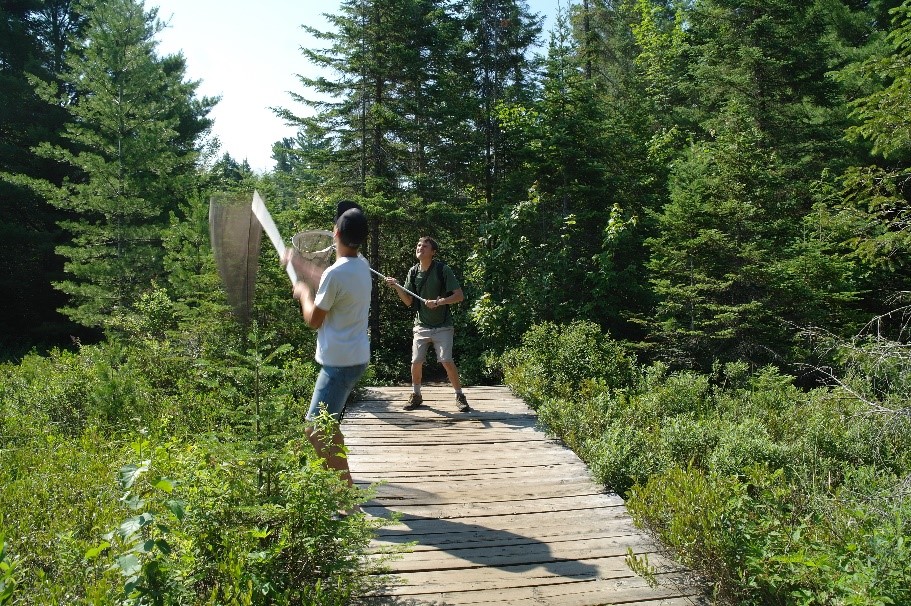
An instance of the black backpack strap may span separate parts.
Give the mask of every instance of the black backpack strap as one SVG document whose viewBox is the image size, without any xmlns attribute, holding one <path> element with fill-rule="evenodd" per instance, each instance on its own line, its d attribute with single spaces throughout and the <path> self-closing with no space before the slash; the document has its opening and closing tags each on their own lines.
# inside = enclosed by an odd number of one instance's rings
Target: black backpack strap
<svg viewBox="0 0 911 606">
<path fill-rule="evenodd" d="M 439 297 L 443 298 L 449 296 L 452 291 L 446 291 L 445 275 L 444 272 L 445 264 L 441 261 L 433 260 L 437 265 L 437 273 L 440 291 Z M 450 319 L 452 315 L 451 305 L 446 305 L 446 320 Z"/>
<path fill-rule="evenodd" d="M 414 288 L 414 292 L 420 296 L 423 296 L 420 291 L 423 286 L 423 283 L 419 284 L 417 282 L 417 273 L 419 270 L 419 264 L 416 264 L 410 268 L 406 277 L 406 284 L 410 282 Z M 413 297 L 411 308 L 415 310 L 419 310 L 420 302 L 417 297 Z"/>
<path fill-rule="evenodd" d="M 436 263 L 437 275 L 440 290 L 439 292 L 441 297 L 449 295 L 447 294 L 445 281 L 444 268 L 445 264 L 441 261 L 434 260 L 435 265 Z"/>
</svg>

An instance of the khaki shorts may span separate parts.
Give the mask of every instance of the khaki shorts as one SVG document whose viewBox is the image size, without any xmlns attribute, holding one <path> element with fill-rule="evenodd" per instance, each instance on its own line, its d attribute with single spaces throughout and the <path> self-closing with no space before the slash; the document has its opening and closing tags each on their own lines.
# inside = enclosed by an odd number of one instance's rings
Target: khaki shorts
<svg viewBox="0 0 911 606">
<path fill-rule="evenodd" d="M 432 343 L 438 360 L 440 363 L 453 360 L 453 342 L 454 330 L 453 326 L 437 328 L 429 328 L 416 325 L 413 330 L 412 363 L 421 363 L 425 361 L 428 348 Z"/>
</svg>

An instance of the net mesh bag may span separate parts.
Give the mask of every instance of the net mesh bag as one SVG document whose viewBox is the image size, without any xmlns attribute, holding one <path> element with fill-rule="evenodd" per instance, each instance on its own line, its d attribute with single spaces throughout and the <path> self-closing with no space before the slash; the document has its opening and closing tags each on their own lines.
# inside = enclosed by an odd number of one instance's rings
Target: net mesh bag
<svg viewBox="0 0 911 606">
<path fill-rule="evenodd" d="M 292 261 L 294 268 L 297 273 L 298 279 L 306 282 L 314 293 L 317 289 L 323 272 L 334 262 L 335 256 L 333 233 L 325 230 L 301 231 L 292 237 L 292 246 L 295 252 Z"/>
<path fill-rule="evenodd" d="M 218 272 L 225 287 L 228 301 L 239 320 L 246 325 L 249 321 L 253 303 L 262 235 L 262 229 L 259 222 L 253 214 L 250 205 L 249 196 L 238 194 L 234 195 L 221 193 L 210 196 L 209 213 L 209 223 L 210 239 Z"/>
</svg>

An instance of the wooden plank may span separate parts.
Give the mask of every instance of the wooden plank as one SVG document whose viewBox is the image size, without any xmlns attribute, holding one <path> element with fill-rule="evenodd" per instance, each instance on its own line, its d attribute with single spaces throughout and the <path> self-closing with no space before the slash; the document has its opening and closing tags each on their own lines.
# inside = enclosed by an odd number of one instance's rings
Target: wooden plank
<svg viewBox="0 0 911 606">
<path fill-rule="evenodd" d="M 609 531 L 621 533 L 638 533 L 629 517 L 621 507 L 608 512 L 587 516 L 583 519 L 569 518 L 562 512 L 538 512 L 494 517 L 460 518 L 456 520 L 412 517 L 404 518 L 396 523 L 391 523 L 378 531 L 377 536 L 378 540 L 402 543 L 411 540 L 420 540 L 423 545 L 434 545 L 447 541 L 457 542 L 476 539 L 481 536 L 486 540 L 500 540 L 514 537 L 542 540 L 570 532 L 597 534 Z"/>
<path fill-rule="evenodd" d="M 448 604 L 456 606 L 522 606 L 527 605 L 542 606 L 580 606 L 618 604 L 637 604 L 645 606 L 679 606 L 690 605 L 694 602 L 678 590 L 666 587 L 649 590 L 644 581 L 631 579 L 611 579 L 598 582 L 565 583 L 506 589 L 491 591 L 463 591 L 417 594 L 409 594 L 409 600 L 419 603 Z M 649 591 L 654 597 L 642 601 L 641 596 L 644 591 Z"/>
<path fill-rule="evenodd" d="M 497 605 L 552 604 L 556 606 L 586 606 L 594 604 L 628 604 L 632 603 L 650 606 L 674 606 L 689 605 L 693 603 L 688 596 L 692 591 L 676 583 L 677 579 L 672 575 L 657 575 L 658 588 L 649 588 L 646 581 L 635 577 L 565 582 L 542 583 L 529 586 L 467 591 L 463 590 L 416 593 L 405 594 L 409 599 L 419 603 L 439 603 L 457 605 Z M 641 595 L 647 591 L 649 599 L 643 600 Z"/>
<path fill-rule="evenodd" d="M 576 455 L 540 430 L 535 413 L 503 387 L 472 387 L 465 391 L 473 411 L 459 414 L 449 386 L 424 386 L 425 406 L 413 411 L 401 410 L 411 390 L 407 387 L 371 388 L 362 392 L 362 400 L 348 407 L 343 423 L 349 462 L 355 482 L 375 495 L 363 507 L 368 514 L 390 519 L 371 542 L 371 557 L 385 563 L 398 582 L 388 584 L 376 597 L 391 603 L 413 605 L 529 605 L 592 606 L 604 604 L 631 604 L 675 606 L 699 603 L 701 592 L 685 584 L 687 572 L 665 556 L 660 546 L 634 526 L 621 498 L 593 482 L 589 471 Z M 658 586 L 654 588 L 633 573 L 626 564 L 627 552 L 647 556 L 657 572 Z"/>
<path fill-rule="evenodd" d="M 474 434 L 470 437 L 453 432 L 448 435 L 435 435 L 407 433 L 403 435 L 399 433 L 379 432 L 372 433 L 368 432 L 353 432 L 344 438 L 348 447 L 363 446 L 369 448 L 389 447 L 388 451 L 401 448 L 411 449 L 425 445 L 438 445 L 445 446 L 464 445 L 468 437 L 474 446 L 489 445 L 501 445 L 507 449 L 511 443 L 526 444 L 533 443 L 550 444 L 554 442 L 539 433 L 530 434 L 486 432 Z"/>
<path fill-rule="evenodd" d="M 486 443 L 447 443 L 435 444 L 432 454 L 426 453 L 410 444 L 392 444 L 379 447 L 370 447 L 359 450 L 355 448 L 349 448 L 349 459 L 353 460 L 422 461 L 437 459 L 441 457 L 455 457 L 451 460 L 483 459 L 490 467 L 511 467 L 512 463 L 506 461 L 520 461 L 536 463 L 535 456 L 547 454 L 548 460 L 577 460 L 577 456 L 571 451 L 547 442 L 529 441 L 521 443 L 521 448 L 511 446 L 500 448 L 491 448 Z"/>
<path fill-rule="evenodd" d="M 435 519 L 450 519 L 454 518 L 511 515 L 522 513 L 561 512 L 567 515 L 604 515 L 606 509 L 613 507 L 623 509 L 622 504 L 606 495 L 586 495 L 578 497 L 552 497 L 521 501 L 506 500 L 502 501 L 471 501 L 467 499 L 461 502 L 418 504 L 395 504 L 394 509 L 402 514 L 405 521 L 416 517 Z M 363 508 L 370 513 L 375 513 L 375 507 L 368 504 Z"/>
<path fill-rule="evenodd" d="M 374 500 L 381 501 L 398 499 L 417 500 L 425 498 L 428 494 L 432 494 L 435 501 L 447 501 L 462 497 L 466 490 L 471 490 L 475 495 L 504 496 L 509 499 L 538 497 L 545 496 L 581 494 L 590 494 L 598 489 L 588 477 L 580 476 L 567 478 L 543 477 L 533 474 L 529 474 L 522 479 L 522 484 L 517 490 L 504 493 L 501 486 L 502 480 L 474 477 L 468 480 L 457 478 L 446 478 L 442 480 L 407 483 L 386 483 L 377 485 L 374 489 L 376 496 Z"/>
<path fill-rule="evenodd" d="M 625 520 L 613 520 L 612 522 L 582 527 L 566 524 L 546 529 L 527 529 L 525 533 L 483 529 L 472 530 L 462 529 L 457 532 L 445 533 L 419 533 L 406 530 L 388 531 L 378 534 L 371 544 L 374 551 L 381 551 L 412 541 L 417 541 L 416 545 L 410 547 L 410 553 L 416 554 L 443 549 L 454 551 L 463 549 L 483 547 L 523 546 L 535 541 L 543 543 L 553 543 L 639 536 L 639 531 Z"/>
<path fill-rule="evenodd" d="M 589 558 L 567 561 L 556 561 L 540 564 L 524 564 L 482 567 L 447 572 L 434 570 L 420 571 L 395 575 L 408 583 L 387 587 L 388 594 L 402 596 L 432 593 L 447 593 L 459 591 L 502 591 L 516 588 L 623 579 L 631 582 L 638 577 L 629 569 L 624 558 L 611 557 L 607 558 Z M 660 556 L 654 556 L 656 563 L 669 569 L 660 573 L 667 580 L 674 579 L 674 590 L 677 595 L 682 594 L 679 569 L 671 569 Z M 655 597 L 654 593 L 642 589 L 641 599 L 649 599 Z"/>
<path fill-rule="evenodd" d="M 414 557 L 403 558 L 392 565 L 394 572 L 437 571 L 485 567 L 524 566 L 544 566 L 557 562 L 604 558 L 625 558 L 629 547 L 640 553 L 648 554 L 651 561 L 656 548 L 643 540 L 639 534 L 626 535 L 589 537 L 568 541 L 553 540 L 547 543 L 529 539 L 496 545 L 475 545 L 459 548 L 448 546 L 416 552 Z"/>
</svg>

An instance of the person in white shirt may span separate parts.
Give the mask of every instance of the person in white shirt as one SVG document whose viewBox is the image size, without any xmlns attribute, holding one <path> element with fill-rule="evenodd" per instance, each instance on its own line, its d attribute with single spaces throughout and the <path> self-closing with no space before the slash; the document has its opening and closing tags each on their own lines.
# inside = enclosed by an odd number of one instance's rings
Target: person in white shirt
<svg viewBox="0 0 911 606">
<path fill-rule="evenodd" d="M 315 385 L 310 407 L 306 419 L 311 422 L 324 407 L 336 421 L 340 422 L 348 397 L 365 371 L 370 358 L 370 348 L 368 334 L 368 319 L 372 286 L 369 267 L 357 254 L 368 233 L 367 220 L 361 208 L 352 202 L 339 202 L 333 235 L 338 259 L 323 273 L 316 293 L 303 281 L 298 281 L 293 290 L 293 297 L 300 301 L 303 318 L 310 327 L 317 330 L 316 360 L 321 366 Z M 344 450 L 344 438 L 337 426 L 332 436 L 324 436 L 312 424 L 306 432 L 318 455 L 324 459 L 329 468 L 337 470 L 349 485 L 353 484 Z M 283 264 L 303 262 L 290 247 L 282 258 Z"/>
</svg>

